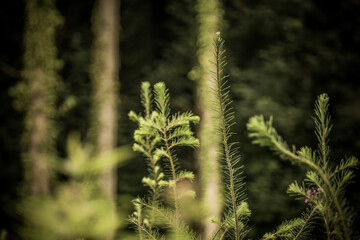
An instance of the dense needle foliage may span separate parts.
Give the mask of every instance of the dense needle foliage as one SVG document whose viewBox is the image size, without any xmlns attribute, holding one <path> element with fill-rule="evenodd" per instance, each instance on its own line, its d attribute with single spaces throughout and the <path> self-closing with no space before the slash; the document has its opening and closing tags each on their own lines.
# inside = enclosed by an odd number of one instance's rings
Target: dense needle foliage
<svg viewBox="0 0 360 240">
<path fill-rule="evenodd" d="M 139 127 L 134 133 L 135 144 L 133 145 L 133 149 L 140 152 L 145 155 L 148 161 L 150 175 L 142 180 L 144 184 L 151 188 L 149 202 L 139 199 L 133 200 L 137 210 L 130 218 L 130 221 L 135 224 L 138 228 L 140 239 L 144 233 L 147 237 L 156 238 L 157 234 L 152 227 L 164 224 L 170 228 L 170 234 L 172 239 L 194 239 L 194 233 L 185 225 L 180 221 L 183 217 L 181 199 L 189 197 L 194 197 L 195 193 L 191 190 L 183 190 L 179 185 L 185 181 L 193 181 L 194 175 L 192 172 L 180 170 L 180 164 L 175 151 L 178 146 L 186 146 L 194 148 L 199 145 L 199 141 L 194 137 L 189 123 L 197 123 L 200 117 L 194 116 L 191 112 L 170 114 L 170 100 L 168 91 L 165 86 L 165 84 L 161 82 L 154 85 L 154 99 L 152 97 L 149 83 L 145 82 L 142 85 L 141 97 L 143 105 L 145 109 L 145 116 L 143 117 L 132 112 L 129 113 L 129 117 L 138 123 Z M 169 197 L 165 203 L 159 203 L 159 195 L 163 188 L 169 191 L 166 197 Z M 141 217 L 142 208 L 146 208 L 150 212 L 150 216 Z M 154 100 L 156 107 L 152 112 L 152 100 Z M 163 162 L 160 168 L 159 161 Z"/>
<path fill-rule="evenodd" d="M 66 177 L 66 181 L 58 179 L 52 194 L 48 196 L 35 196 L 25 197 L 19 202 L 17 206 L 19 213 L 23 215 L 24 225 L 19 231 L 23 239 L 51 240 L 62 239 L 106 238 L 111 232 L 125 226 L 125 218 L 124 207 L 118 212 L 114 211 L 112 202 L 102 192 L 98 184 L 98 180 L 101 172 L 110 168 L 116 165 L 121 165 L 132 156 L 129 147 L 121 147 L 102 155 L 92 156 L 93 149 L 89 145 L 83 146 L 78 135 L 71 135 L 67 142 L 67 159 L 57 159 L 55 166 L 53 166 L 53 171 Z M 120 203 L 127 206 L 126 200 L 118 198 Z"/>
</svg>

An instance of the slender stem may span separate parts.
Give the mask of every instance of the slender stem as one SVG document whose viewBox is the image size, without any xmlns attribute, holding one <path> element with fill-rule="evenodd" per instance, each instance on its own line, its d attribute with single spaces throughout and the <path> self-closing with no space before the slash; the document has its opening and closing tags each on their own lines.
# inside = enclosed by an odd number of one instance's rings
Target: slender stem
<svg viewBox="0 0 360 240">
<path fill-rule="evenodd" d="M 338 213 L 339 213 L 340 218 L 343 230 L 344 230 L 345 239 L 350 240 L 350 235 L 349 237 L 348 229 L 346 225 L 344 216 L 342 211 L 337 197 L 331 184 L 328 179 L 324 173 L 322 174 L 319 173 L 320 175 L 323 179 L 325 183 L 330 191 L 331 195 Z"/>
<path fill-rule="evenodd" d="M 157 205 L 158 197 L 158 176 L 156 172 L 156 164 L 152 162 L 153 173 L 155 182 L 154 190 L 153 191 L 153 204 Z"/>
<path fill-rule="evenodd" d="M 234 229 L 235 227 L 235 240 L 239 239 L 238 219 L 237 212 L 237 205 L 235 193 L 234 175 L 233 170 L 230 159 L 229 148 L 229 146 L 227 141 L 226 120 L 225 122 L 224 110 L 222 94 L 221 89 L 221 84 L 220 63 L 220 54 L 219 52 L 220 50 L 218 46 L 216 49 L 216 71 L 217 89 L 219 100 L 220 109 L 222 133 L 224 150 L 225 154 L 225 157 L 229 172 L 230 188 L 230 192 L 232 203 L 233 212 L 234 216 L 235 224 Z"/>
<path fill-rule="evenodd" d="M 224 238 L 225 236 L 229 229 L 230 228 L 226 228 L 220 237 L 220 239 L 219 240 L 225 239 Z"/>
<path fill-rule="evenodd" d="M 227 219 L 226 219 L 222 221 L 221 225 L 220 225 L 215 233 L 216 234 L 213 234 L 210 240 L 214 240 L 216 236 L 220 233 L 221 229 L 223 229 L 223 228 L 227 222 L 229 220 Z M 228 228 L 226 228 L 226 231 L 228 231 Z"/>
<path fill-rule="evenodd" d="M 224 225 L 224 223 L 219 227 L 218 227 L 217 231 L 215 233 L 210 239 L 210 240 L 214 240 L 216 237 L 220 232 Z"/>
<path fill-rule="evenodd" d="M 152 203 L 153 205 L 157 206 L 158 194 L 158 176 L 156 170 L 156 164 L 153 159 L 152 150 L 150 147 L 150 142 L 149 144 L 150 138 L 151 137 L 146 137 L 146 142 L 147 154 L 150 161 L 153 172 L 153 176 L 155 181 L 155 185 L 153 190 Z M 154 217 L 152 213 L 150 219 L 150 223 L 151 225 L 154 221 Z"/>
<path fill-rule="evenodd" d="M 179 211 L 177 195 L 177 189 L 176 184 L 177 178 L 174 163 L 170 149 L 166 133 L 166 131 L 164 131 L 164 137 L 165 145 L 167 153 L 171 167 L 172 174 L 173 180 L 173 193 L 174 201 L 175 213 L 176 227 L 178 227 L 179 223 Z"/>
<path fill-rule="evenodd" d="M 152 204 L 156 206 L 157 205 L 158 195 L 158 176 L 156 170 L 156 163 L 153 158 L 152 148 L 151 147 L 150 142 L 151 136 L 146 136 L 146 145 L 147 155 L 150 161 L 153 173 L 153 176 L 155 181 L 155 185 L 153 190 L 152 203 Z M 144 93 L 145 105 L 144 103 L 145 111 L 145 117 L 146 119 L 150 119 L 151 105 L 151 96 L 148 96 L 150 95 Z M 150 224 L 150 230 L 151 228 L 151 224 L 153 223 L 154 219 L 153 213 L 152 215 L 151 213 Z"/>
<path fill-rule="evenodd" d="M 141 206 L 139 204 L 138 208 L 138 212 L 137 210 L 138 214 L 138 220 L 137 220 L 139 224 L 138 223 L 139 233 L 139 240 L 140 240 L 144 239 L 142 237 L 141 222 L 142 218 L 141 210 Z"/>
<path fill-rule="evenodd" d="M 325 217 L 325 215 L 323 216 L 324 220 L 324 223 L 326 228 L 327 240 L 330 240 L 330 234 L 331 236 L 329 225 L 328 218 L 327 220 L 328 215 L 327 213 Z"/>
<path fill-rule="evenodd" d="M 323 111 L 320 111 L 320 115 L 321 129 L 321 146 L 322 156 L 323 166 L 324 176 L 326 171 L 327 165 L 327 161 L 326 142 L 326 126 L 325 122 L 326 120 L 326 116 Z M 344 232 L 345 238 L 349 240 L 350 239 L 347 227 L 346 226 L 345 219 L 341 210 L 340 205 L 336 196 L 336 194 L 332 186 L 331 185 L 329 180 L 332 176 L 331 174 L 328 178 L 326 174 L 326 181 L 324 178 L 324 180 L 328 186 L 338 212 L 340 216 L 341 221 Z M 325 218 L 324 218 L 327 231 L 327 235 L 328 239 L 330 239 L 329 228 L 328 223 Z"/>
<path fill-rule="evenodd" d="M 351 167 L 347 166 L 343 166 L 343 167 L 337 169 L 336 171 L 332 172 L 330 176 L 329 175 L 329 179 L 331 179 L 335 177 L 335 175 L 343 171 L 348 168 L 354 168 L 354 166 L 349 166 Z"/>
<path fill-rule="evenodd" d="M 156 168 L 156 163 L 154 161 L 152 153 L 152 149 L 150 147 L 150 142 L 149 144 L 150 138 L 151 137 L 146 137 L 146 145 L 147 155 L 150 161 L 152 170 L 153 171 L 153 175 L 155 182 L 155 186 L 153 190 L 153 204 L 155 204 L 157 202 L 157 198 L 158 182 Z"/>
<path fill-rule="evenodd" d="M 323 169 L 325 170 L 327 166 L 327 162 L 326 159 L 327 161 L 326 146 L 326 138 L 325 125 L 324 120 L 325 119 L 321 118 L 321 124 L 322 128 L 321 141 L 322 159 L 323 163 Z"/>
<path fill-rule="evenodd" d="M 173 181 L 173 196 L 174 200 L 175 216 L 175 227 L 178 228 L 179 226 L 179 208 L 178 204 L 177 187 L 177 179 L 175 167 L 174 162 L 174 160 L 171 153 L 171 148 L 169 145 L 169 140 L 167 136 L 168 127 L 167 122 L 166 110 L 166 106 L 165 105 L 160 108 L 160 110 L 162 117 L 162 122 L 161 124 L 162 126 L 159 131 L 163 136 L 163 140 L 165 144 L 167 155 L 168 158 L 170 163 Z"/>
<path fill-rule="evenodd" d="M 154 235 L 152 234 L 148 231 L 142 226 L 137 222 L 133 220 L 129 220 L 138 227 L 140 231 L 139 232 L 143 231 L 148 236 L 152 239 L 155 240 L 157 240 L 156 237 L 152 236 Z"/>
<path fill-rule="evenodd" d="M 306 224 L 308 223 L 312 216 L 315 212 L 315 210 L 318 208 L 314 207 L 312 211 L 307 218 L 302 226 L 302 227 L 299 231 L 298 233 L 293 240 L 296 240 L 298 238 L 305 228 Z"/>
</svg>

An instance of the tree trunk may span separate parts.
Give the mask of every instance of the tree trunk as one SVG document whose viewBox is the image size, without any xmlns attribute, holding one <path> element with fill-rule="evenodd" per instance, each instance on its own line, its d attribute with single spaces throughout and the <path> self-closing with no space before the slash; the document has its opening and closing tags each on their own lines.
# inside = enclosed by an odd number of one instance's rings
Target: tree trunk
<svg viewBox="0 0 360 240">
<path fill-rule="evenodd" d="M 61 23 L 62 19 L 56 10 L 54 0 L 28 0 L 26 3 L 26 17 L 24 37 L 24 68 L 22 73 L 24 81 L 17 86 L 15 90 L 18 105 L 26 110 L 25 127 L 23 138 L 23 143 L 25 148 L 24 157 L 24 193 L 34 196 L 45 195 L 49 194 L 50 190 L 50 171 L 49 162 L 54 159 L 55 151 L 55 147 L 56 129 L 54 128 L 55 114 L 55 105 L 57 98 L 57 93 L 61 85 L 57 72 L 61 66 L 61 62 L 57 58 L 57 51 L 55 43 L 55 31 L 57 26 Z"/>
<path fill-rule="evenodd" d="M 96 154 L 103 154 L 113 149 L 116 145 L 118 111 L 117 110 L 118 103 L 119 81 L 118 77 L 119 69 L 119 23 L 120 5 L 118 0 L 98 0 L 94 8 L 93 17 L 92 21 L 94 38 L 93 49 L 93 59 L 91 73 L 93 92 L 92 126 L 91 133 L 96 150 Z M 116 168 L 111 168 L 102 173 L 100 179 L 100 187 L 105 195 L 114 200 L 116 193 L 116 185 L 117 179 Z"/>
<path fill-rule="evenodd" d="M 216 84 L 211 75 L 211 71 L 215 71 L 215 66 L 208 61 L 213 60 L 214 52 L 213 42 L 215 35 L 220 29 L 220 25 L 222 13 L 219 0 L 197 0 L 197 10 L 198 38 L 197 36 L 199 73 L 197 84 L 197 107 L 201 119 L 199 129 L 199 138 L 201 144 L 198 153 L 198 159 L 200 168 L 201 186 L 201 193 L 203 205 L 205 209 L 206 218 L 204 220 L 204 230 L 203 235 L 204 239 L 208 238 L 214 231 L 217 226 L 209 221 L 209 217 L 220 217 L 222 210 L 222 194 L 220 184 L 221 179 L 219 157 L 220 139 L 216 130 L 216 113 L 212 106 L 215 96 L 209 94 L 212 89 L 216 89 Z"/>
</svg>

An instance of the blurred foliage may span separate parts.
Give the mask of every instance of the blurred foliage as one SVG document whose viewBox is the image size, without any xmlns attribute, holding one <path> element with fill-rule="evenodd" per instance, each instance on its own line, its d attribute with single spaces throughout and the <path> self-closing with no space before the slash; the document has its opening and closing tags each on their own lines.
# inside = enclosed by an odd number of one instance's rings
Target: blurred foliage
<svg viewBox="0 0 360 240">
<path fill-rule="evenodd" d="M 295 205 L 285 192 L 290 180 L 303 178 L 300 169 L 287 163 L 276 161 L 270 152 L 251 145 L 245 129 L 245 124 L 250 116 L 261 113 L 266 116 L 274 115 L 278 132 L 296 145 L 312 144 L 313 127 L 310 117 L 313 109 L 312 101 L 320 92 L 327 92 L 334 102 L 329 110 L 333 118 L 334 129 L 331 139 L 334 159 L 344 152 L 360 157 L 360 115 L 359 58 L 360 31 L 358 27 L 360 20 L 360 2 L 356 0 L 332 1 L 266 0 L 223 0 L 225 22 L 223 32 L 227 50 L 229 80 L 231 84 L 237 123 L 234 128 L 244 158 L 249 207 L 252 211 L 252 238 L 263 236 L 263 232 L 272 230 L 275 224 L 298 214 L 301 205 Z M 188 74 L 196 64 L 196 36 L 194 1 L 160 0 L 155 1 L 121 0 L 121 86 L 120 92 L 121 98 L 118 138 L 120 144 L 131 142 L 132 132 L 137 127 L 126 118 L 129 109 L 140 112 L 138 97 L 141 82 L 145 80 L 152 82 L 164 81 L 170 89 L 174 111 L 189 111 L 194 105 L 194 82 L 188 79 Z M 19 143 L 22 130 L 22 115 L 13 109 L 12 100 L 7 91 L 21 80 L 19 72 L 22 67 L 22 48 L 24 21 L 24 4 L 20 1 L 7 1 L 0 10 L 0 22 L 3 35 L 0 51 L 0 77 L 1 81 L 0 98 L 4 104 L 0 111 L 0 178 L 0 229 L 7 229 L 9 239 L 16 238 L 15 226 L 21 224 L 16 217 L 13 202 L 17 197 L 17 185 L 21 179 L 22 172 Z M 57 41 L 59 56 L 63 62 L 62 77 L 64 85 L 57 107 L 68 101 L 76 103 L 61 115 L 58 124 L 59 131 L 58 150 L 63 158 L 66 154 L 66 139 L 69 132 L 76 130 L 84 137 L 89 125 L 90 88 L 89 79 L 89 62 L 91 39 L 90 17 L 93 1 L 70 1 L 62 0 L 57 2 L 59 11 L 64 18 L 64 22 L 58 33 Z M 125 166 L 119 170 L 119 192 L 143 196 L 147 190 L 139 184 L 146 171 L 146 165 L 140 156 L 136 156 Z M 360 212 L 360 191 L 348 191 L 348 198 L 354 205 L 356 212 Z M 191 160 L 184 160 L 184 168 L 195 171 L 196 166 Z M 192 152 L 179 153 L 193 160 Z"/>
<path fill-rule="evenodd" d="M 59 159 L 54 168 L 67 179 L 57 183 L 51 196 L 44 196 L 24 197 L 18 204 L 19 213 L 23 216 L 25 226 L 20 230 L 24 239 L 66 239 L 89 238 L 104 238 L 110 233 L 119 228 L 124 226 L 124 221 L 126 214 L 125 210 L 129 204 L 130 199 L 125 197 L 119 199 L 119 211 L 114 211 L 115 206 L 106 196 L 102 194 L 99 185 L 99 174 L 103 171 L 111 167 L 121 164 L 131 156 L 131 150 L 127 147 L 118 148 L 111 152 L 95 157 L 91 157 L 91 148 L 87 146 L 82 147 L 79 136 L 73 135 L 68 139 L 67 146 L 68 158 L 64 161 Z"/>
</svg>

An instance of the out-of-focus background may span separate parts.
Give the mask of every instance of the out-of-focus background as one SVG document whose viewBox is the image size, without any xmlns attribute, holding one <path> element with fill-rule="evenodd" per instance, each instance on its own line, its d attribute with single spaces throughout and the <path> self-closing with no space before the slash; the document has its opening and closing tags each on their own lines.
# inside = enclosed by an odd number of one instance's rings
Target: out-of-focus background
<svg viewBox="0 0 360 240">
<path fill-rule="evenodd" d="M 303 202 L 295 200 L 286 194 L 287 186 L 296 179 L 301 182 L 305 175 L 305 170 L 279 159 L 267 150 L 251 144 L 246 127 L 247 119 L 256 114 L 274 117 L 274 125 L 290 145 L 317 147 L 312 118 L 315 98 L 324 91 L 330 95 L 330 112 L 334 126 L 330 137 L 331 161 L 338 161 L 346 155 L 360 156 L 360 1 L 354 0 L 335 1 L 265 0 L 223 0 L 221 8 L 222 14 L 221 31 L 226 43 L 228 65 L 225 71 L 230 75 L 229 80 L 236 119 L 233 129 L 236 134 L 234 138 L 240 143 L 240 150 L 245 167 L 244 171 L 249 205 L 252 212 L 250 238 L 261 237 L 265 231 L 270 231 L 282 221 L 296 216 L 306 207 Z M 117 145 L 133 144 L 132 134 L 137 125 L 128 120 L 127 114 L 130 110 L 141 111 L 139 92 L 141 82 L 148 81 L 153 84 L 160 81 L 165 82 L 170 91 L 172 111 L 199 111 L 196 107 L 196 81 L 192 78 L 197 69 L 197 37 L 201 30 L 197 24 L 198 5 L 193 0 L 120 0 L 120 65 L 119 69 L 120 97 L 117 139 Z M 1 104 L 0 111 L 0 230 L 5 228 L 10 239 L 18 239 L 17 230 L 21 221 L 15 208 L 16 202 L 20 199 L 19 190 L 24 170 L 21 159 L 21 145 L 25 113 L 14 109 L 14 98 L 11 89 L 22 80 L 25 18 L 25 1 L 6 1 L 0 8 L 1 39 L 0 50 L 0 99 Z M 90 125 L 91 87 L 89 78 L 92 42 L 91 18 L 94 1 L 80 1 L 58 0 L 56 6 L 64 21 L 56 31 L 56 45 L 59 59 L 64 63 L 59 73 L 64 85 L 55 104 L 59 110 L 62 102 L 74 100 L 72 108 L 60 115 L 56 122 L 57 131 L 56 150 L 59 156 L 65 157 L 65 141 L 70 132 L 77 131 L 85 140 Z M 133 197 L 146 195 L 147 190 L 140 182 L 146 171 L 146 165 L 141 155 L 136 155 L 118 170 L 118 193 Z M 359 176 L 354 184 L 350 185 L 347 196 L 356 212 L 360 212 L 360 193 L 358 189 L 360 182 Z M 180 153 L 185 159 L 181 166 L 197 173 L 196 154 L 186 150 Z M 355 226 L 360 224 L 358 216 Z"/>
</svg>

